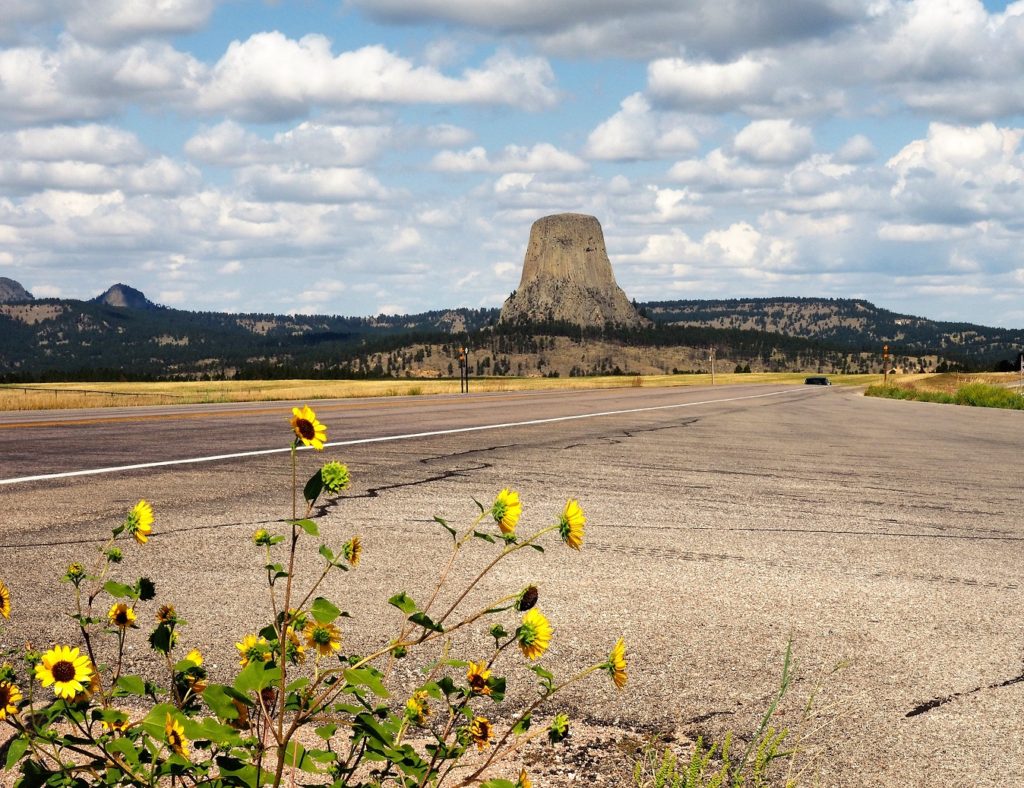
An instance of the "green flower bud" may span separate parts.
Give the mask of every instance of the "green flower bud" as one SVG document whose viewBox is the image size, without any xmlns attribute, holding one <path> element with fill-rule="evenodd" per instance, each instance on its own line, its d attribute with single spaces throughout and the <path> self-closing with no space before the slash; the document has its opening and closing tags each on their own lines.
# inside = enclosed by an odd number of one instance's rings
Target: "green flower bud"
<svg viewBox="0 0 1024 788">
<path fill-rule="evenodd" d="M 332 461 L 324 464 L 321 469 L 321 477 L 324 491 L 330 494 L 337 494 L 349 487 L 350 483 L 349 469 L 342 462 Z"/>
</svg>

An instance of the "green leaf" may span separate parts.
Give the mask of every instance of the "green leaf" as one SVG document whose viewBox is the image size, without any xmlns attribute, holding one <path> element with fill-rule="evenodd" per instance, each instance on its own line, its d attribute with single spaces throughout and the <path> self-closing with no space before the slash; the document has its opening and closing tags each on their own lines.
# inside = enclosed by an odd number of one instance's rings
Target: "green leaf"
<svg viewBox="0 0 1024 788">
<path fill-rule="evenodd" d="M 332 550 L 325 545 L 321 545 L 318 551 L 320 555 L 324 557 L 329 563 L 334 564 L 336 559 L 335 555 Z"/>
<path fill-rule="evenodd" d="M 543 546 L 539 544 L 533 543 L 532 542 L 529 546 L 535 550 L 542 553 L 545 551 Z"/>
<path fill-rule="evenodd" d="M 480 788 L 516 788 L 516 783 L 503 779 L 492 779 L 481 784 Z"/>
<path fill-rule="evenodd" d="M 340 609 L 328 600 L 322 597 L 317 597 L 312 604 L 311 609 L 313 615 L 317 622 L 322 623 L 329 623 L 335 620 L 341 613 Z"/>
<path fill-rule="evenodd" d="M 454 542 L 457 538 L 457 534 L 456 529 L 448 525 L 447 521 L 440 517 L 435 515 L 433 519 L 448 531 L 452 537 Z"/>
<path fill-rule="evenodd" d="M 314 521 L 307 519 L 293 521 L 293 524 L 299 527 L 308 534 L 312 536 L 319 536 L 319 530 L 317 525 Z"/>
<path fill-rule="evenodd" d="M 116 598 L 137 598 L 136 590 L 130 586 L 110 580 L 106 582 L 103 587 L 107 593 Z"/>
<path fill-rule="evenodd" d="M 17 763 L 22 758 L 29 746 L 29 740 L 23 734 L 14 738 L 8 746 L 6 764 L 5 766 L 6 770 L 12 770 Z"/>
<path fill-rule="evenodd" d="M 159 653 L 166 654 L 170 652 L 173 642 L 173 629 L 166 624 L 160 623 L 149 636 L 149 642 L 152 648 Z"/>
<path fill-rule="evenodd" d="M 481 539 L 494 545 L 496 542 L 495 538 L 491 535 L 487 533 L 478 531 L 474 531 L 473 534 L 474 537 Z"/>
<path fill-rule="evenodd" d="M 358 669 L 348 669 L 343 672 L 346 680 L 349 684 L 365 686 L 369 688 L 373 693 L 382 698 L 389 698 L 389 693 L 381 681 L 378 672 L 370 668 L 362 668 Z"/>
<path fill-rule="evenodd" d="M 121 697 L 128 695 L 145 696 L 146 692 L 146 686 L 144 680 L 138 676 L 130 675 L 120 676 L 116 683 L 117 696 Z"/>
<path fill-rule="evenodd" d="M 339 726 L 337 724 L 329 723 L 316 728 L 314 732 L 321 738 L 326 741 L 329 741 L 335 734 Z"/>
<path fill-rule="evenodd" d="M 209 684 L 203 695 L 203 700 L 220 720 L 231 720 L 238 719 L 240 715 L 239 711 L 232 701 L 236 700 L 247 706 L 253 705 L 250 699 L 230 686 L 218 684 Z"/>
<path fill-rule="evenodd" d="M 415 602 L 403 591 L 391 597 L 388 602 L 399 609 L 404 613 L 408 615 L 414 613 L 418 608 Z"/>
<path fill-rule="evenodd" d="M 148 601 L 155 598 L 155 583 L 148 578 L 144 577 L 138 580 L 135 587 L 135 596 L 140 601 Z"/>
<path fill-rule="evenodd" d="M 482 514 L 486 511 L 486 507 L 484 505 L 474 498 L 472 498 L 473 502 L 476 504 L 479 509 L 481 514 Z"/>
<path fill-rule="evenodd" d="M 323 489 L 323 481 L 321 471 L 317 470 L 309 479 L 306 483 L 303 490 L 303 496 L 305 500 L 311 504 L 319 497 Z"/>
<path fill-rule="evenodd" d="M 273 662 L 251 661 L 239 674 L 236 678 L 234 684 L 235 689 L 244 694 L 252 692 L 257 692 L 279 681 L 281 673 L 279 667 Z"/>
<path fill-rule="evenodd" d="M 525 734 L 531 726 L 532 720 L 531 715 L 526 715 L 513 726 L 512 733 L 517 736 Z"/>
<path fill-rule="evenodd" d="M 506 691 L 506 677 L 489 677 L 486 682 L 488 687 L 491 691 L 490 696 L 494 702 L 500 702 L 504 699 Z"/>
<path fill-rule="evenodd" d="M 408 620 L 431 631 L 440 632 L 445 631 L 442 625 L 433 621 L 425 612 L 418 612 L 410 616 Z"/>
</svg>

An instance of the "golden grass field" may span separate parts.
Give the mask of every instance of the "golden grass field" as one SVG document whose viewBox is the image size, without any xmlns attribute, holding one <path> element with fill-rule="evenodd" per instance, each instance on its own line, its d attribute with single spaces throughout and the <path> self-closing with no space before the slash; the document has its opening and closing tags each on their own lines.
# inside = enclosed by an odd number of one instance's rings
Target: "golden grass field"
<svg viewBox="0 0 1024 788">
<path fill-rule="evenodd" d="M 459 381 L 455 379 L 398 379 L 377 381 L 349 380 L 301 380 L 129 383 L 58 383 L 11 385 L 0 385 L 0 410 L 60 409 L 249 401 L 290 401 L 345 398 L 459 393 Z M 470 386 L 472 392 L 609 388 L 637 386 L 663 387 L 710 385 L 711 374 L 682 375 L 618 376 L 568 378 L 542 378 L 488 377 L 471 379 Z M 779 384 L 801 384 L 808 373 L 729 373 L 715 375 L 716 385 L 746 383 Z M 829 378 L 837 385 L 857 386 L 880 382 L 880 375 L 836 375 Z M 928 375 L 901 375 L 901 381 L 918 381 Z"/>
<path fill-rule="evenodd" d="M 902 387 L 916 390 L 942 392 L 949 394 L 953 394 L 963 386 L 973 383 L 984 383 L 992 385 L 1015 386 L 1020 380 L 1020 373 L 994 373 L 956 373 L 952 372 L 926 375 L 914 375 L 900 376 L 898 380 L 889 379 Z"/>
</svg>

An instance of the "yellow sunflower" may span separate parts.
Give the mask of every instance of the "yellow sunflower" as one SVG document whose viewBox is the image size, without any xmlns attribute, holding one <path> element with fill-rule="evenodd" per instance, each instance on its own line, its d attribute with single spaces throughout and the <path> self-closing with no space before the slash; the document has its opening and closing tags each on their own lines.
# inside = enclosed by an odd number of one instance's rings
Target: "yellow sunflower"
<svg viewBox="0 0 1024 788">
<path fill-rule="evenodd" d="M 538 659 L 548 649 L 553 631 L 547 619 L 536 607 L 526 612 L 517 631 L 517 638 L 520 649 L 526 658 L 532 660 Z"/>
<path fill-rule="evenodd" d="M 326 435 L 326 427 L 316 419 L 316 413 L 309 407 L 304 405 L 302 408 L 294 407 L 292 411 L 291 425 L 298 441 L 317 450 L 322 450 Z"/>
<path fill-rule="evenodd" d="M 0 682 L 0 720 L 5 719 L 8 714 L 16 714 L 18 710 L 18 704 L 22 699 L 22 694 L 17 686 L 8 681 Z"/>
<path fill-rule="evenodd" d="M 483 750 L 488 746 L 493 733 L 491 724 L 487 718 L 481 717 L 474 717 L 468 728 L 468 732 L 472 741 L 478 748 L 478 750 Z"/>
<path fill-rule="evenodd" d="M 10 591 L 4 582 L 0 579 L 0 613 L 5 619 L 9 619 L 11 610 L 11 602 Z"/>
<path fill-rule="evenodd" d="M 362 550 L 361 537 L 355 536 L 343 545 L 342 551 L 345 558 L 353 567 L 357 567 L 361 559 Z"/>
<path fill-rule="evenodd" d="M 91 660 L 76 647 L 58 645 L 43 654 L 40 661 L 35 668 L 35 676 L 41 683 L 43 687 L 49 687 L 52 683 L 56 696 L 71 700 L 76 694 L 85 691 L 93 675 Z"/>
<path fill-rule="evenodd" d="M 300 641 L 298 636 L 292 626 L 288 626 L 286 629 L 285 649 L 287 658 L 292 664 L 303 664 L 306 659 L 306 650 L 307 646 Z"/>
<path fill-rule="evenodd" d="M 516 783 L 515 788 L 532 788 L 532 783 L 529 778 L 525 769 L 522 767 Z"/>
<path fill-rule="evenodd" d="M 203 662 L 203 658 L 201 653 L 198 649 L 193 649 L 186 655 L 185 659 L 192 662 L 196 667 L 202 666 Z"/>
<path fill-rule="evenodd" d="M 261 636 L 250 634 L 246 634 L 242 641 L 235 644 L 236 649 L 238 650 L 241 656 L 240 664 L 243 668 L 253 661 L 269 661 L 271 657 L 271 653 L 268 641 Z"/>
<path fill-rule="evenodd" d="M 424 727 L 431 712 L 428 701 L 428 693 L 425 691 L 417 691 L 408 700 L 406 706 L 406 719 L 411 723 Z"/>
<path fill-rule="evenodd" d="M 495 500 L 490 513 L 504 535 L 513 535 L 522 512 L 522 506 L 517 492 L 506 488 L 500 491 Z"/>
<path fill-rule="evenodd" d="M 578 551 L 583 544 L 584 526 L 587 520 L 577 500 L 573 499 L 567 502 L 560 518 L 559 529 L 561 537 L 567 546 Z"/>
<path fill-rule="evenodd" d="M 340 650 L 341 633 L 332 623 L 320 623 L 310 619 L 306 624 L 303 630 L 308 646 L 315 649 L 319 656 L 328 656 Z"/>
<path fill-rule="evenodd" d="M 165 721 L 165 737 L 169 746 L 174 753 L 186 758 L 188 757 L 188 742 L 184 735 L 184 729 L 181 723 L 177 722 L 170 713 L 167 713 Z"/>
<path fill-rule="evenodd" d="M 140 544 L 146 543 L 152 530 L 154 519 L 151 505 L 146 500 L 140 500 L 132 509 L 127 516 L 124 523 L 124 530 Z"/>
<path fill-rule="evenodd" d="M 482 661 L 478 663 L 470 661 L 467 671 L 467 681 L 473 693 L 480 695 L 491 695 L 491 689 L 488 685 L 487 681 L 491 674 L 486 662 Z"/>
<path fill-rule="evenodd" d="M 609 654 L 609 658 L 606 664 L 606 668 L 611 676 L 616 687 L 620 689 L 624 687 L 628 680 L 627 671 L 627 665 L 625 657 L 625 644 L 623 639 L 619 638 Z"/>
<path fill-rule="evenodd" d="M 134 610 L 125 603 L 118 602 L 114 604 L 108 612 L 108 620 L 111 625 L 123 630 L 135 626 L 136 616 Z"/>
</svg>

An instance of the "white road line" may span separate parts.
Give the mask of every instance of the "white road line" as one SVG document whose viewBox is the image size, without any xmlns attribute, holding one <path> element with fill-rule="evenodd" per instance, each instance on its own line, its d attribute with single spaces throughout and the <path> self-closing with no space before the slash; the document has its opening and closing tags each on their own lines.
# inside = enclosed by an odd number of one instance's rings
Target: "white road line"
<svg viewBox="0 0 1024 788">
<path fill-rule="evenodd" d="M 770 397 L 805 389 L 788 389 L 769 393 L 683 403 L 580 414 L 523 421 L 466 427 L 325 443 L 324 447 L 339 447 L 404 440 L 489 430 L 537 425 L 618 415 L 674 409 Z M 111 467 L 52 473 L 4 479 L 0 479 L 0 485 L 6 485 L 111 473 L 160 467 L 201 463 L 289 452 L 291 448 L 276 448 L 202 457 L 150 462 Z M 308 450 L 307 446 L 299 450 Z"/>
</svg>

